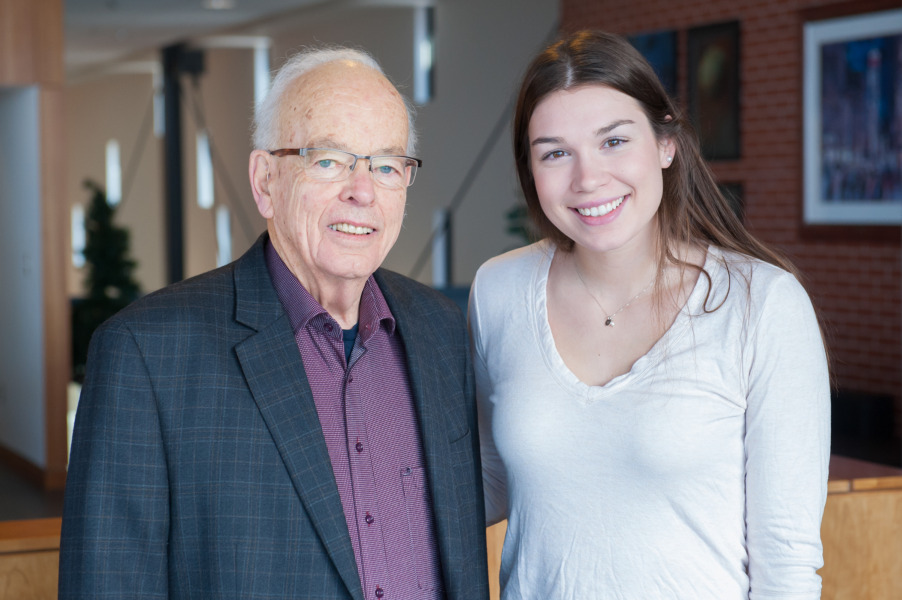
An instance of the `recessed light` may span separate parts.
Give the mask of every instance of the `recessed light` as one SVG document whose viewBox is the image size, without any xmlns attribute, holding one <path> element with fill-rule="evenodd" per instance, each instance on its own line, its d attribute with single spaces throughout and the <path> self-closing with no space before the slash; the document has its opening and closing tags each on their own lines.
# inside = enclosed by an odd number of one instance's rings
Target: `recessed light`
<svg viewBox="0 0 902 600">
<path fill-rule="evenodd" d="M 236 4 L 236 0 L 203 0 L 202 4 L 203 8 L 210 10 L 230 10 L 235 8 Z"/>
</svg>

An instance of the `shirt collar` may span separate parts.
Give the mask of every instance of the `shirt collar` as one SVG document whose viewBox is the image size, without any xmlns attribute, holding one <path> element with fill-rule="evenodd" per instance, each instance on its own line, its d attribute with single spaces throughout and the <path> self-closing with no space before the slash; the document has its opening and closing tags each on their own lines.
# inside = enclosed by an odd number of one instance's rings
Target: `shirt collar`
<svg viewBox="0 0 902 600">
<path fill-rule="evenodd" d="M 268 238 L 264 249 L 267 268 L 278 297 L 289 318 L 292 330 L 296 333 L 314 318 L 320 315 L 335 321 L 327 311 L 320 305 L 291 272 Z M 358 320 L 359 334 L 365 342 L 383 323 L 388 334 L 393 334 L 396 326 L 395 320 L 381 291 L 371 274 L 365 283 L 361 297 Z"/>
</svg>

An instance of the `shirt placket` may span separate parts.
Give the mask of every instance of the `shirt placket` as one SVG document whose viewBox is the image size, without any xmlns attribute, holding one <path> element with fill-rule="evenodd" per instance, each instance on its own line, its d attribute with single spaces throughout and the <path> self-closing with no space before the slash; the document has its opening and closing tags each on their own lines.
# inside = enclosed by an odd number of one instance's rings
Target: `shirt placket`
<svg viewBox="0 0 902 600">
<path fill-rule="evenodd" d="M 344 402 L 348 452 L 356 514 L 355 518 L 357 526 L 363 572 L 362 577 L 365 598 L 379 600 L 391 598 L 381 518 L 376 501 L 376 489 L 373 460 L 370 441 L 368 437 L 360 389 L 355 381 L 355 367 L 364 353 L 359 341 L 352 353 L 350 366 L 346 369 L 344 383 Z"/>
</svg>

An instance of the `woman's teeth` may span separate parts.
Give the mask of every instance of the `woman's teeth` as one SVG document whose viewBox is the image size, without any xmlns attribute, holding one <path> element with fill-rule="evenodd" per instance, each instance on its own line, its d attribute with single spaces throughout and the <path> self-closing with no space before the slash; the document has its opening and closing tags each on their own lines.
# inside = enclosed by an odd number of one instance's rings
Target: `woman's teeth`
<svg viewBox="0 0 902 600">
<path fill-rule="evenodd" d="M 588 208 L 580 208 L 576 209 L 581 215 L 595 217 L 604 215 L 610 212 L 620 206 L 626 196 L 622 196 L 608 203 Z"/>
</svg>

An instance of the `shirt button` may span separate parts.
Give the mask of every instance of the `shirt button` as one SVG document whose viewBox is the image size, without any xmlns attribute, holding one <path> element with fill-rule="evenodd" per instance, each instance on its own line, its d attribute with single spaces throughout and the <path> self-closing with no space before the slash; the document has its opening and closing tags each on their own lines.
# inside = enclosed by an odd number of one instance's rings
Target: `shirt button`
<svg viewBox="0 0 902 600">
<path fill-rule="evenodd" d="M 406 467 L 404 470 L 404 474 L 406 475 L 410 475 L 412 473 L 412 469 L 410 467 Z"/>
<path fill-rule="evenodd" d="M 355 446 L 356 451 L 359 453 L 360 453 L 363 451 L 364 447 L 362 442 L 358 441 Z"/>
<path fill-rule="evenodd" d="M 375 594 L 376 598 L 380 598 L 381 599 L 384 595 L 384 591 L 381 587 L 377 586 L 375 590 Z"/>
<path fill-rule="evenodd" d="M 371 525 L 374 521 L 374 517 L 368 512 L 367 511 L 365 518 L 365 522 L 369 525 Z"/>
<path fill-rule="evenodd" d="M 328 332 L 332 332 L 333 330 L 333 325 L 330 323 L 326 323 L 324 326 L 325 330 Z"/>
</svg>

